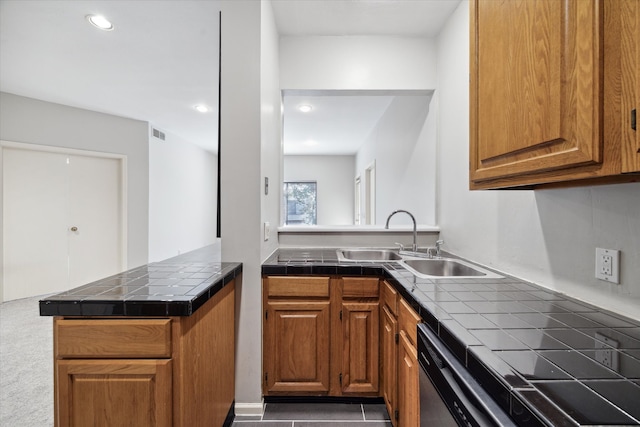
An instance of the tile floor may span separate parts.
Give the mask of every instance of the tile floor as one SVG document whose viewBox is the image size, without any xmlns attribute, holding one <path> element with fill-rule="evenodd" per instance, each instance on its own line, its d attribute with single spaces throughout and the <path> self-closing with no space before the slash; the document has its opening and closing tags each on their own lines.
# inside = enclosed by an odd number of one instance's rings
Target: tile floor
<svg viewBox="0 0 640 427">
<path fill-rule="evenodd" d="M 341 426 L 345 425 L 353 427 L 392 427 L 384 404 L 359 404 L 337 403 L 266 403 L 263 417 L 237 416 L 231 426 L 236 427 L 318 427 Z"/>
</svg>

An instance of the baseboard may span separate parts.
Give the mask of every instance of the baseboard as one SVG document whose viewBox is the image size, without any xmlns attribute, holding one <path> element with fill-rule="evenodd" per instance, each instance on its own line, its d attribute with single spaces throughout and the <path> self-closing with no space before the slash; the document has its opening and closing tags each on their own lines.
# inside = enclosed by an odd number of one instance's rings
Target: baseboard
<svg viewBox="0 0 640 427">
<path fill-rule="evenodd" d="M 235 402 L 235 416 L 262 416 L 264 411 L 264 404 L 262 400 L 261 402 L 251 403 L 241 403 Z"/>
</svg>

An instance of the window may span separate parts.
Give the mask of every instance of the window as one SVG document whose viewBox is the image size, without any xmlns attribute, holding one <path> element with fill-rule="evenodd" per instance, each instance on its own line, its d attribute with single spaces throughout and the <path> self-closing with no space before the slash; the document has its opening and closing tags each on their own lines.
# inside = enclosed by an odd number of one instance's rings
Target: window
<svg viewBox="0 0 640 427">
<path fill-rule="evenodd" d="M 285 225 L 317 225 L 317 182 L 284 182 Z"/>
</svg>

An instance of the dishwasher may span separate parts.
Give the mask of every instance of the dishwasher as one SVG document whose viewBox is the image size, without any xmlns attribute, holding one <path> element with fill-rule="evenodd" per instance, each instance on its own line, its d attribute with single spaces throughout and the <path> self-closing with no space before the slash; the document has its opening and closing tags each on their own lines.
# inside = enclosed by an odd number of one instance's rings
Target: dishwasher
<svg viewBox="0 0 640 427">
<path fill-rule="evenodd" d="M 420 427 L 435 426 L 441 427 L 458 426 L 468 427 L 475 426 L 516 426 L 506 412 L 495 402 L 440 340 L 425 324 L 419 324 L 418 329 L 418 356 L 420 367 L 419 381 L 420 393 Z"/>
</svg>

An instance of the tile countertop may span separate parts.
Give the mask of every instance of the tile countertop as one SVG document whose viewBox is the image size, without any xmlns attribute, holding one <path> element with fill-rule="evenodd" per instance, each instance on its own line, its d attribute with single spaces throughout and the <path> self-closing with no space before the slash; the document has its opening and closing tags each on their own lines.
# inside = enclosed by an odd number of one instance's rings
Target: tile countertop
<svg viewBox="0 0 640 427">
<path fill-rule="evenodd" d="M 204 248 L 181 256 L 139 267 L 40 300 L 40 316 L 189 316 L 193 313 L 228 283 L 242 273 L 242 264 L 207 261 L 209 248 Z"/>
<path fill-rule="evenodd" d="M 262 275 L 370 275 L 383 277 L 396 287 L 422 318 L 516 422 L 522 426 L 640 425 L 640 323 L 507 275 L 500 279 L 423 279 L 415 276 L 396 263 L 338 262 L 335 249 L 300 249 L 279 249 L 262 265 Z"/>
</svg>

